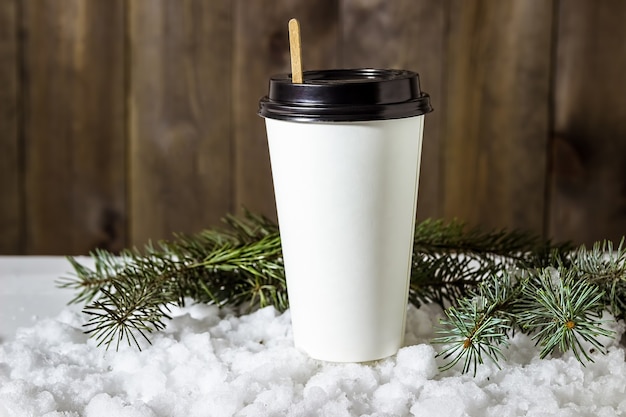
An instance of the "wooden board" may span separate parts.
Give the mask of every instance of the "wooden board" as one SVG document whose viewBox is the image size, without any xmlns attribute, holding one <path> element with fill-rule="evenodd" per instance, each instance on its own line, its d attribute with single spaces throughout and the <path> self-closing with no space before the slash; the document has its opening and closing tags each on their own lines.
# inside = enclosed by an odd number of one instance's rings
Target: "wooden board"
<svg viewBox="0 0 626 417">
<path fill-rule="evenodd" d="M 542 0 L 512 1 L 488 0 L 472 1 L 452 0 L 450 10 L 448 54 L 446 68 L 446 97 L 441 111 L 446 114 L 442 136 L 443 215 L 447 218 L 454 217 L 489 228 L 495 227 L 520 228 L 542 233 L 544 228 L 545 190 L 547 141 L 550 119 L 550 80 L 553 21 L 553 2 Z"/>
<path fill-rule="evenodd" d="M 257 115 L 259 98 L 267 94 L 268 78 L 275 73 L 290 73 L 288 31 L 288 20 L 293 17 L 300 20 L 304 70 L 331 68 L 337 66 L 339 7 L 338 0 L 322 0 L 313 2 L 305 0 L 280 0 L 269 3 L 264 0 L 234 0 L 236 24 L 234 36 L 233 99 L 234 133 L 234 158 L 235 210 L 245 207 L 275 219 L 276 215 L 264 120 Z"/>
<path fill-rule="evenodd" d="M 601 0 L 592 2 L 577 0 L 561 2 L 558 37 L 559 41 L 555 77 L 555 122 L 552 149 L 550 235 L 557 239 L 570 239 L 577 243 L 589 244 L 602 239 L 620 240 L 626 233 L 626 93 L 625 85 L 626 63 L 626 3 L 618 0 Z"/>
<path fill-rule="evenodd" d="M 440 146 L 441 125 L 445 115 L 443 111 L 446 27 L 447 9 L 447 1 L 411 0 L 390 1 L 384 0 L 347 0 L 342 2 L 342 37 L 340 65 L 347 68 L 356 67 L 398 68 L 416 71 L 420 74 L 421 89 L 430 94 L 434 112 L 426 116 L 423 144 L 418 207 L 418 218 L 441 217 L 440 203 L 442 188 L 439 172 L 441 167 Z"/>
<path fill-rule="evenodd" d="M 219 219 L 232 210 L 232 143 L 231 82 L 232 78 L 231 49 L 232 18 L 230 0 L 186 0 L 182 1 L 169 1 L 128 2 L 132 64 L 130 72 L 130 150 L 129 159 L 130 237 L 133 245 L 141 245 L 150 240 L 171 237 L 173 232 L 192 233 L 219 223 Z"/>
<path fill-rule="evenodd" d="M 24 0 L 22 4 L 24 39 L 23 47 L 24 63 L 23 95 L 24 113 L 26 252 L 41 254 L 78 254 L 99 247 L 117 250 L 125 245 L 125 159 L 124 84 L 124 0 L 70 0 L 47 2 Z"/>
<path fill-rule="evenodd" d="M 23 224 L 21 190 L 21 168 L 18 129 L 19 120 L 18 107 L 19 79 L 18 70 L 19 69 L 17 30 L 18 25 L 17 0 L 0 1 L 0 169 L 0 254 L 20 254 L 22 250 L 22 228 Z"/>
</svg>

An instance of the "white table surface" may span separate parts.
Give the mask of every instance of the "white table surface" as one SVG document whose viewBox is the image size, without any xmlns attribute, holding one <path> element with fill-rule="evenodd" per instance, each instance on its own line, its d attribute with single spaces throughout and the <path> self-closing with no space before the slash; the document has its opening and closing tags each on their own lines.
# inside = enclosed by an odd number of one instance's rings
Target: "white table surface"
<svg viewBox="0 0 626 417">
<path fill-rule="evenodd" d="M 64 309 L 75 294 L 71 289 L 59 289 L 55 281 L 60 277 L 72 275 L 73 269 L 67 259 L 61 256 L 0 256 L 0 342 L 10 340 L 14 337 L 17 328 L 31 326 L 38 319 L 48 317 L 55 317 Z M 94 264 L 89 257 L 80 257 L 79 260 L 86 265 L 90 266 Z M 70 307 L 80 310 L 82 306 L 75 305 Z"/>
</svg>

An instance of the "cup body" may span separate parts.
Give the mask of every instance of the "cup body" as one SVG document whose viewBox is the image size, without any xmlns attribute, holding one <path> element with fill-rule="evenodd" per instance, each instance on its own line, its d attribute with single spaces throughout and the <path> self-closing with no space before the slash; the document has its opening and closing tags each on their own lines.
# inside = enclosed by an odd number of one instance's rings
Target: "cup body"
<svg viewBox="0 0 626 417">
<path fill-rule="evenodd" d="M 315 359 L 338 362 L 360 362 L 376 360 L 395 354 L 403 344 L 416 210 L 424 115 L 431 110 L 428 95 L 420 92 L 417 74 L 408 71 L 363 69 L 304 72 L 304 84 L 292 84 L 287 76 L 271 78 L 269 95 L 261 100 L 259 113 L 265 118 L 295 345 Z"/>
<path fill-rule="evenodd" d="M 401 119 L 334 123 L 305 123 L 266 119 L 268 139 L 295 344 L 313 358 L 341 362 L 357 362 L 374 360 L 395 354 L 403 343 L 415 217 L 424 115 Z"/>
</svg>

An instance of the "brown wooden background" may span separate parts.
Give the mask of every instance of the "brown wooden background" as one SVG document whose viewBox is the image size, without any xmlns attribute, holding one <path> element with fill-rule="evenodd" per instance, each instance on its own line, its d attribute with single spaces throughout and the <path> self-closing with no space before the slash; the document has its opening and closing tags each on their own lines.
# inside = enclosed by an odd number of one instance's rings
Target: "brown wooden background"
<svg viewBox="0 0 626 417">
<path fill-rule="evenodd" d="M 305 69 L 340 67 L 393 67 L 417 70 L 436 110 L 426 121 L 418 217 L 457 217 L 487 227 L 525 228 L 555 238 L 588 243 L 602 238 L 619 239 L 626 231 L 626 2 L 617 0 L 163 0 L 0 0 L 0 254 L 81 254 L 98 247 L 114 250 L 178 233 L 216 226 L 223 215 L 246 207 L 273 217 L 275 212 L 263 120 L 255 114 L 271 73 L 288 72 L 287 20 L 295 16 L 301 20 Z"/>
</svg>

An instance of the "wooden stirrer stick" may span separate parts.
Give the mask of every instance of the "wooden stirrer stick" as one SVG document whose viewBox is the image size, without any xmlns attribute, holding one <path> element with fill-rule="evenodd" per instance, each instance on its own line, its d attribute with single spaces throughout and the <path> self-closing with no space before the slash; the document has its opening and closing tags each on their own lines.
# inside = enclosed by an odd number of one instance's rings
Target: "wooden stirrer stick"
<svg viewBox="0 0 626 417">
<path fill-rule="evenodd" d="M 289 30 L 290 50 L 292 74 L 292 83 L 303 83 L 302 65 L 301 56 L 301 50 L 300 29 L 298 19 L 292 18 L 289 22 Z"/>
</svg>

